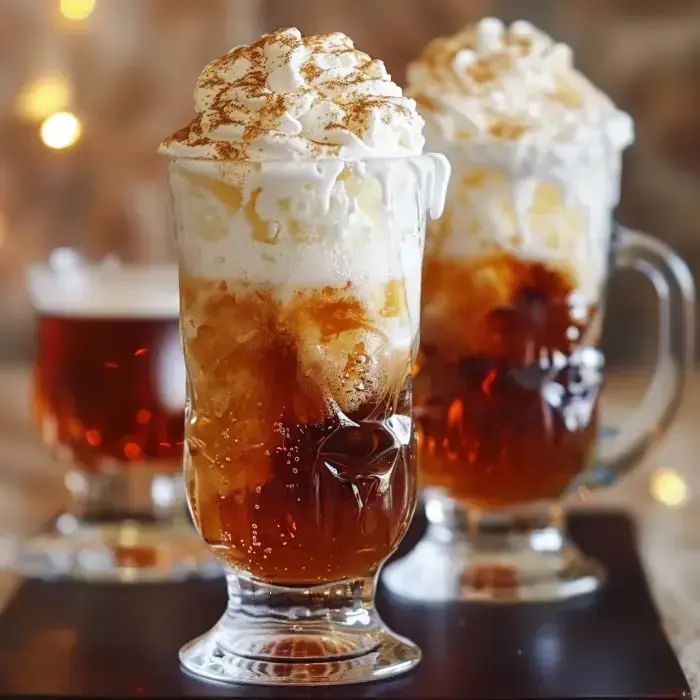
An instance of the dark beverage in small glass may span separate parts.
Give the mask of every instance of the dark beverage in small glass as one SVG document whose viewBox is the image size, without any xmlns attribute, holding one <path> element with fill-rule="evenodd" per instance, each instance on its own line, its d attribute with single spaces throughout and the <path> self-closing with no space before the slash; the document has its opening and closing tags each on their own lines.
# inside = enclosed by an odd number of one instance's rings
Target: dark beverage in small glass
<svg viewBox="0 0 700 700">
<path fill-rule="evenodd" d="M 68 452 L 77 466 L 88 471 L 125 470 L 160 464 L 163 470 L 179 471 L 181 467 L 184 421 L 184 379 L 177 317 L 163 315 L 139 317 L 138 313 L 126 309 L 102 316 L 61 315 L 57 312 L 40 312 L 37 319 L 37 349 L 34 390 L 35 415 L 47 443 L 61 452 Z"/>
</svg>

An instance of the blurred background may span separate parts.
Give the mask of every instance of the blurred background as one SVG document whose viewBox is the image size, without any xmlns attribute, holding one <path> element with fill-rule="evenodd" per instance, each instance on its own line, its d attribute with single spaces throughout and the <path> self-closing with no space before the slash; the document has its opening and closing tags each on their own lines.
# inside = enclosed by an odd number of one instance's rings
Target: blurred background
<svg viewBox="0 0 700 700">
<path fill-rule="evenodd" d="M 24 269 L 28 262 L 45 258 L 54 247 L 76 245 L 95 257 L 114 252 L 127 259 L 162 261 L 171 256 L 163 162 L 155 153 L 160 139 L 188 121 L 192 114 L 191 92 L 198 73 L 209 59 L 278 26 L 297 26 L 305 33 L 341 30 L 353 37 L 358 47 L 385 60 L 395 79 L 403 81 L 406 65 L 433 36 L 452 33 L 466 23 L 487 15 L 528 19 L 574 47 L 579 67 L 636 118 L 639 141 L 628 154 L 620 217 L 625 224 L 646 230 L 669 244 L 700 274 L 700 0 L 334 0 L 0 0 L 0 361 L 30 359 L 32 351 L 32 314 L 24 287 Z M 653 296 L 643 281 L 624 274 L 612 283 L 608 313 L 606 341 L 609 363 L 628 366 L 644 363 L 654 353 Z"/>
</svg>

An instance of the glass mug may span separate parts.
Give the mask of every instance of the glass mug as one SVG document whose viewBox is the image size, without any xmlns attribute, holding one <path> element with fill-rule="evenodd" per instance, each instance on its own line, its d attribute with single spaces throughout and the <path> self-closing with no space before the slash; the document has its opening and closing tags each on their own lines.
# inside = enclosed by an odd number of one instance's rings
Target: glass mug
<svg viewBox="0 0 700 700">
<path fill-rule="evenodd" d="M 68 511 L 57 517 L 50 531 L 17 544 L 12 567 L 27 576 L 126 581 L 181 579 L 193 575 L 220 574 L 220 568 L 200 542 L 188 516 L 181 470 L 185 395 L 185 376 L 178 324 L 177 266 L 123 264 L 113 259 L 90 263 L 72 249 L 57 249 L 47 263 L 32 265 L 28 270 L 29 293 L 36 310 L 37 343 L 33 387 L 33 413 L 44 442 L 66 469 L 65 484 L 70 495 Z"/>
<path fill-rule="evenodd" d="M 436 177 L 443 182 L 448 173 L 445 158 L 425 156 L 357 161 L 271 162 L 169 160 L 169 176 L 180 261 L 180 308 L 188 391 L 185 442 L 185 475 L 190 508 L 202 537 L 228 569 L 229 608 L 213 629 L 180 650 L 183 668 L 209 680 L 276 685 L 342 684 L 383 678 L 407 671 L 420 661 L 420 649 L 385 628 L 373 605 L 375 577 L 384 560 L 398 547 L 415 510 L 417 483 L 411 404 L 411 371 L 418 345 L 421 270 L 426 213 Z"/>
<path fill-rule="evenodd" d="M 618 149 L 568 146 L 554 168 L 555 154 L 518 161 L 512 159 L 511 145 L 452 145 L 437 148 L 450 158 L 452 175 L 445 214 L 428 232 L 423 291 L 422 342 L 414 380 L 420 466 L 429 525 L 426 536 L 408 556 L 386 567 L 382 577 L 391 592 L 416 600 L 543 601 L 560 599 L 596 590 L 605 576 L 600 564 L 585 557 L 566 536 L 559 499 L 578 488 L 606 485 L 627 471 L 667 428 L 680 402 L 685 376 L 692 365 L 694 288 L 688 268 L 664 244 L 611 223 L 619 197 L 621 154 Z M 657 371 L 641 410 L 614 441 L 600 443 L 599 397 L 603 382 L 604 359 L 599 347 L 606 284 L 610 268 L 638 270 L 648 278 L 658 295 L 661 322 Z M 671 334 L 672 300 L 680 303 L 682 334 Z"/>
</svg>

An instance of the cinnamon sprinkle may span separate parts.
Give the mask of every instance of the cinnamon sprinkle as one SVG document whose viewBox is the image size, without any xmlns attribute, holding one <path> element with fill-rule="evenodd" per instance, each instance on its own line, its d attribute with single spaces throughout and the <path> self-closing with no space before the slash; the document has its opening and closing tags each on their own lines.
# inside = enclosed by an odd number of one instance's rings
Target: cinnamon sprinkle
<svg viewBox="0 0 700 700">
<path fill-rule="evenodd" d="M 416 61 L 409 65 L 409 81 L 416 85 L 405 92 L 427 113 L 451 113 L 455 108 L 442 99 L 443 95 L 474 96 L 479 99 L 488 98 L 493 91 L 500 91 L 503 83 L 513 74 L 516 81 L 527 65 L 520 62 L 531 57 L 536 62 L 546 60 L 545 55 L 555 43 L 550 38 L 515 25 L 504 26 L 487 41 L 480 36 L 483 25 L 478 23 L 466 27 L 453 36 L 436 38 L 430 42 Z M 483 131 L 495 140 L 514 141 L 519 139 L 532 128 L 527 117 L 510 117 L 510 105 L 504 102 L 504 107 L 485 107 Z M 558 102 L 572 110 L 581 109 L 584 100 L 576 89 L 571 88 L 565 79 L 551 93 L 540 98 Z M 471 130 L 456 129 L 448 138 L 465 139 L 471 138 Z"/>
<path fill-rule="evenodd" d="M 451 37 L 440 37 L 431 41 L 420 56 L 412 65 L 420 65 L 428 71 L 434 83 L 447 91 L 465 92 L 469 90 L 458 77 L 457 71 L 462 71 L 477 84 L 492 82 L 511 67 L 514 57 L 528 56 L 533 51 L 533 40 L 529 37 L 513 33 L 510 28 L 504 28 L 502 50 L 488 52 L 480 55 L 477 51 L 477 25 L 473 23 Z M 471 64 L 465 68 L 456 68 L 455 64 L 458 54 L 464 51 L 471 51 L 477 54 Z M 430 100 L 429 96 L 418 93 L 408 93 L 417 100 L 425 102 Z"/>
<path fill-rule="evenodd" d="M 382 63 L 355 49 L 352 39 L 340 33 L 302 37 L 294 30 L 283 29 L 263 36 L 249 45 L 236 47 L 204 68 L 197 83 L 198 103 L 204 108 L 188 126 L 175 132 L 164 144 L 177 143 L 193 147 L 210 147 L 214 159 L 229 160 L 249 159 L 248 148 L 259 138 L 291 137 L 279 128 L 285 113 L 292 113 L 312 94 L 314 105 L 328 101 L 334 104 L 340 118 L 325 126 L 325 132 L 341 130 L 350 132 L 362 140 L 375 112 L 388 125 L 396 114 L 409 121 L 414 113 L 405 103 L 405 98 L 364 93 L 360 86 L 371 81 L 391 81 Z M 304 83 L 288 93 L 274 93 L 269 86 L 270 70 L 267 65 L 273 55 L 275 68 L 290 62 L 290 54 L 301 49 L 310 55 L 301 63 L 300 71 Z M 354 64 L 342 67 L 341 76 L 318 65 L 317 58 L 319 54 L 338 57 L 350 54 L 354 57 Z M 336 155 L 343 146 L 339 144 L 314 141 L 303 133 L 292 138 L 304 139 L 313 156 Z M 218 140 L 216 132 L 226 128 L 225 140 Z"/>
</svg>

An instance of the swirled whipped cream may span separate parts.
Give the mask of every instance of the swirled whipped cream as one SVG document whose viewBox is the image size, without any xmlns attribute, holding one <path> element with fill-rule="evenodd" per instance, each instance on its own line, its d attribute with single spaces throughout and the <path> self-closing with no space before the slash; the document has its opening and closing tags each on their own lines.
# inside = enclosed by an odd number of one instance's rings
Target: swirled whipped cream
<svg viewBox="0 0 700 700">
<path fill-rule="evenodd" d="M 194 98 L 197 115 L 191 124 L 164 141 L 159 151 L 168 156 L 220 160 L 253 160 L 343 158 L 419 154 L 424 147 L 423 123 L 413 100 L 403 96 L 401 88 L 392 81 L 383 63 L 356 49 L 351 39 L 342 33 L 303 37 L 298 29 L 283 29 L 263 36 L 252 44 L 238 47 L 207 65 L 197 81 Z"/>
<path fill-rule="evenodd" d="M 432 40 L 418 59 L 408 67 L 408 94 L 416 100 L 427 123 L 428 135 L 447 140 L 468 140 L 482 143 L 524 141 L 563 141 L 578 142 L 603 139 L 621 150 L 633 140 L 633 125 L 629 116 L 618 110 L 610 99 L 574 68 L 571 48 L 558 42 L 526 21 L 518 21 L 507 27 L 498 19 L 486 18 L 451 37 Z"/>
</svg>

